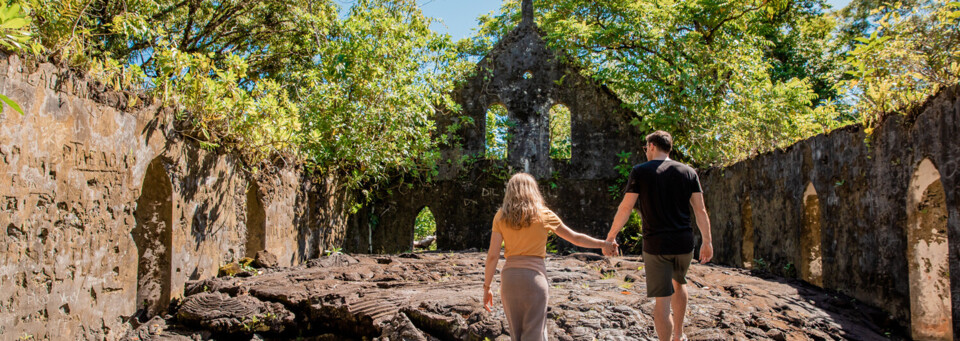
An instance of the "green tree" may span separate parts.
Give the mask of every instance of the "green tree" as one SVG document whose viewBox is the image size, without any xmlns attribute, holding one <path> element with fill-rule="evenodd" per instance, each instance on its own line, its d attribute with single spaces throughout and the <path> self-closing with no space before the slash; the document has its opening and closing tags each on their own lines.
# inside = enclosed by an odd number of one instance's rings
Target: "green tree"
<svg viewBox="0 0 960 341">
<path fill-rule="evenodd" d="M 293 76 L 301 86 L 294 93 L 300 104 L 304 125 L 303 146 L 309 161 L 324 171 L 334 171 L 354 187 L 366 182 L 381 183 L 397 174 L 416 174 L 429 178 L 436 174 L 436 159 L 433 115 L 440 108 L 455 107 L 448 95 L 453 84 L 451 76 L 461 64 L 452 51 L 449 36 L 436 34 L 429 29 L 430 19 L 422 15 L 414 1 L 375 1 L 361 0 L 351 8 L 349 15 L 328 30 L 319 48 L 317 65 Z"/>
<path fill-rule="evenodd" d="M 836 86 L 837 82 L 843 78 L 842 55 L 843 46 L 838 39 L 833 39 L 837 24 L 837 16 L 825 12 L 829 6 L 822 0 L 804 0 L 792 1 L 785 6 L 777 6 L 769 9 L 767 15 L 761 16 L 758 20 L 760 24 L 754 29 L 771 44 L 765 49 L 765 59 L 770 65 L 770 73 L 772 80 L 779 82 L 788 82 L 793 78 L 809 80 L 812 90 L 818 96 L 812 101 L 814 106 L 836 100 L 839 96 Z"/>
<path fill-rule="evenodd" d="M 933 0 L 906 7 L 902 3 L 890 8 L 883 7 L 872 10 L 872 14 L 884 13 L 878 17 L 870 16 L 865 20 L 873 29 L 868 33 L 855 39 L 856 43 L 846 59 L 851 78 L 841 84 L 843 89 L 857 98 L 854 110 L 870 131 L 885 114 L 896 111 L 904 113 L 944 87 L 956 84 L 960 78 L 960 1 Z"/>
<path fill-rule="evenodd" d="M 220 1 L 198 0 L 181 1 L 167 0 L 29 0 L 36 13 L 38 28 L 49 57 L 80 62 L 113 58 L 127 64 L 140 66 L 148 77 L 167 77 L 155 59 L 159 50 L 174 50 L 181 54 L 205 54 L 217 67 L 226 67 L 230 62 L 226 60 L 233 54 L 242 56 L 250 72 L 245 77 L 244 82 L 281 75 L 292 67 L 310 64 L 316 51 L 316 44 L 309 41 L 315 39 L 337 20 L 337 6 L 331 1 L 268 0 L 263 1 L 224 0 Z"/>
<path fill-rule="evenodd" d="M 143 90 L 178 110 L 177 117 L 183 135 L 211 148 L 222 147 L 239 151 L 250 164 L 255 164 L 270 154 L 279 152 L 290 154 L 297 152 L 299 123 L 299 109 L 290 96 L 284 74 L 303 69 L 312 59 L 314 47 L 303 42 L 314 35 L 304 23 L 333 23 L 336 19 L 336 8 L 331 2 L 254 1 L 84 0 L 29 0 L 35 15 L 35 30 L 44 49 L 43 59 L 67 62 L 117 90 Z M 134 104 L 137 97 L 130 94 L 129 101 Z"/>
<path fill-rule="evenodd" d="M 571 57 L 568 62 L 583 66 L 584 73 L 614 90 L 638 116 L 633 122 L 643 130 L 661 129 L 671 131 L 680 152 L 699 164 L 723 164 L 738 160 L 757 152 L 785 146 L 806 137 L 843 125 L 833 105 L 826 103 L 816 106 L 815 80 L 803 73 L 825 74 L 816 67 L 797 71 L 778 71 L 768 50 L 774 43 L 769 36 L 790 36 L 786 33 L 770 34 L 771 25 L 785 21 L 771 18 L 776 15 L 803 18 L 808 21 L 793 20 L 808 31 L 796 33 L 795 39 L 826 36 L 830 23 L 813 21 L 817 14 L 799 15 L 789 14 L 800 10 L 790 1 L 648 1 L 618 0 L 599 2 L 578 0 L 536 1 L 538 26 L 544 31 L 546 42 Z M 473 45 L 468 51 L 481 56 L 519 21 L 519 2 L 508 0 L 498 14 L 481 18 L 481 29 L 470 41 Z M 792 44 L 800 57 L 807 45 L 812 49 L 817 44 Z M 789 25 L 777 30 L 789 31 Z M 828 88 L 829 82 L 825 82 L 820 88 Z"/>
<path fill-rule="evenodd" d="M 414 0 L 358 0 L 343 18 L 335 1 L 279 0 L 251 1 L 163 0 L 29 0 L 36 9 L 35 29 L 45 49 L 44 58 L 67 61 L 117 89 L 143 89 L 179 109 L 177 118 L 183 135 L 200 141 L 206 147 L 238 150 L 252 166 L 272 154 L 291 155 L 308 163 L 318 174 L 338 179 L 345 189 L 371 188 L 389 178 L 406 175 L 427 179 L 436 173 L 432 115 L 437 111 L 453 111 L 458 107 L 447 97 L 454 78 L 463 68 L 448 36 L 437 34 L 428 28 L 432 20 L 421 13 Z"/>
<path fill-rule="evenodd" d="M 868 35 L 877 28 L 876 21 L 885 14 L 896 11 L 902 15 L 909 11 L 910 8 L 919 4 L 922 0 L 851 0 L 846 6 L 836 11 L 836 17 L 838 21 L 837 34 L 837 40 L 843 47 L 844 52 L 855 49 L 857 43 L 856 38 Z"/>
</svg>

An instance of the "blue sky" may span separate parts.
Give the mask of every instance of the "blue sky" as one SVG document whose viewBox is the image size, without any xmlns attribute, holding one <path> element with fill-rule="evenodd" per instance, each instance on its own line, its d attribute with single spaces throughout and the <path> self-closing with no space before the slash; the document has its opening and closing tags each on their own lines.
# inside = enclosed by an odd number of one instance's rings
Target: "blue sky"
<svg viewBox="0 0 960 341">
<path fill-rule="evenodd" d="M 498 10 L 502 1 L 498 0 L 421 0 L 422 9 L 425 15 L 442 20 L 442 23 L 435 23 L 432 28 L 436 31 L 443 32 L 450 34 L 454 41 L 466 37 L 474 33 L 474 29 L 478 26 L 477 18 L 482 15 L 490 13 Z"/>
<path fill-rule="evenodd" d="M 442 23 L 435 23 L 432 28 L 436 31 L 450 34 L 454 41 L 469 36 L 478 25 L 477 18 L 482 15 L 498 10 L 502 1 L 498 0 L 419 0 L 425 15 L 442 20 Z M 835 9 L 841 8 L 850 2 L 850 0 L 828 0 L 827 2 Z M 336 0 L 344 9 L 353 4 L 353 0 Z"/>
<path fill-rule="evenodd" d="M 851 0 L 828 0 L 827 3 L 828 3 L 832 6 L 834 10 L 838 10 L 842 8 L 847 5 L 850 1 Z"/>
</svg>

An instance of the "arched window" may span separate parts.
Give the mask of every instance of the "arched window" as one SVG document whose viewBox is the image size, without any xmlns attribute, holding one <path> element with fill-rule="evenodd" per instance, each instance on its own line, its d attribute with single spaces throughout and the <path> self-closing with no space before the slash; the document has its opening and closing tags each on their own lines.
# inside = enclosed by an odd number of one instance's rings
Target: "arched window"
<svg viewBox="0 0 960 341">
<path fill-rule="evenodd" d="M 803 219 L 801 231 L 800 248 L 801 255 L 800 260 L 800 272 L 801 278 L 809 283 L 822 287 L 823 285 L 822 276 L 823 272 L 822 265 L 822 250 L 819 200 L 815 187 L 809 182 L 803 195 Z"/>
<path fill-rule="evenodd" d="M 164 168 L 162 160 L 158 157 L 149 164 L 143 182 L 135 213 L 135 226 L 131 233 L 137 247 L 138 255 L 137 288 L 136 302 L 137 316 L 142 322 L 165 312 L 171 298 L 172 229 L 173 213 L 171 181 Z"/>
<path fill-rule="evenodd" d="M 550 156 L 552 159 L 565 160 L 571 159 L 572 155 L 571 124 L 571 113 L 568 107 L 561 104 L 557 104 L 550 109 L 549 116 L 550 140 Z"/>
<path fill-rule="evenodd" d="M 510 124 L 508 116 L 508 112 L 505 106 L 501 104 L 494 104 L 486 111 L 485 130 L 485 141 L 486 139 L 485 150 L 486 158 L 491 159 L 498 159 L 502 160 L 507 158 L 508 154 L 509 139 L 508 130 Z"/>
<path fill-rule="evenodd" d="M 924 159 L 915 172 L 908 187 L 907 256 L 909 271 L 911 324 L 912 338 L 919 340 L 953 340 L 947 228 L 947 210 L 945 193 L 938 170 L 929 159 Z"/>
</svg>

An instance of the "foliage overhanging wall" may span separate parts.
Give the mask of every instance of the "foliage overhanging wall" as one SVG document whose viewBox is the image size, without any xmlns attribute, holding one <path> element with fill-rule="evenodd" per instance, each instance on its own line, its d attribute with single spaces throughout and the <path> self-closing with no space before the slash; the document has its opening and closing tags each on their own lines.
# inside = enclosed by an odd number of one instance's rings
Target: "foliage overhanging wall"
<svg viewBox="0 0 960 341">
<path fill-rule="evenodd" d="M 720 169 L 712 169 L 701 173 L 707 207 L 712 221 L 716 262 L 737 267 L 760 258 L 776 274 L 793 276 L 785 270 L 801 265 L 805 194 L 810 183 L 815 189 L 821 219 L 819 223 L 822 258 L 822 284 L 824 288 L 837 290 L 886 310 L 899 324 L 910 325 L 910 282 L 908 276 L 908 211 L 911 180 L 921 163 L 927 159 L 938 169 L 945 196 L 954 336 L 960 333 L 960 209 L 960 85 L 943 90 L 909 115 L 889 115 L 868 137 L 860 125 L 851 126 L 805 140 L 783 150 L 772 152 Z M 753 259 L 742 259 L 744 225 L 753 225 Z M 751 209 L 747 211 L 741 206 L 749 201 Z"/>
<path fill-rule="evenodd" d="M 141 314 L 153 315 L 166 309 L 166 303 L 178 297 L 187 281 L 216 276 L 219 266 L 247 255 L 246 241 L 253 236 L 257 244 L 277 256 L 281 265 L 298 264 L 342 243 L 346 212 L 336 208 L 340 198 L 335 185 L 312 179 L 295 166 L 264 167 L 256 174 L 247 173 L 236 155 L 206 150 L 178 134 L 171 111 L 141 94 L 112 91 L 76 72 L 46 64 L 22 63 L 18 57 L 0 55 L 0 91 L 22 105 L 25 115 L 6 108 L 0 115 L 0 225 L 7 231 L 0 244 L 0 340 L 31 336 L 36 339 L 120 339 L 127 330 L 126 322 Z M 263 229 L 248 231 L 247 218 L 261 216 Z"/>
</svg>

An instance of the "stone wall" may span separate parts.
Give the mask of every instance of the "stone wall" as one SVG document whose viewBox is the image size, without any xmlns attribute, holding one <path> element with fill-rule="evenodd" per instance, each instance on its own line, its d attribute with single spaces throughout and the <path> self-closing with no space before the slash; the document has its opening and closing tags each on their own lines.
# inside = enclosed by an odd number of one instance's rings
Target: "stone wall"
<svg viewBox="0 0 960 341">
<path fill-rule="evenodd" d="M 132 318 L 164 312 L 168 303 L 180 295 L 186 280 L 214 277 L 220 266 L 263 248 L 278 256 L 281 265 L 295 265 L 343 242 L 345 211 L 330 202 L 339 195 L 329 181 L 312 181 L 296 167 L 279 162 L 251 175 L 236 155 L 205 150 L 176 132 L 171 113 L 146 96 L 111 90 L 76 73 L 50 65 L 21 62 L 16 56 L 1 56 L 0 61 L 0 92 L 18 102 L 25 111 L 24 116 L 6 107 L 0 115 L 0 224 L 7 231 L 0 243 L 0 340 L 32 336 L 36 339 L 117 339 L 125 333 Z"/>
<path fill-rule="evenodd" d="M 784 150 L 768 153 L 723 169 L 713 169 L 700 173 L 712 223 L 717 262 L 730 265 L 760 267 L 785 276 L 801 276 L 809 282 L 842 292 L 890 312 L 893 323 L 911 325 L 911 309 L 922 309 L 917 301 L 919 285 L 943 286 L 944 293 L 926 304 L 942 303 L 948 311 L 952 305 L 953 335 L 960 335 L 960 263 L 957 258 L 960 253 L 960 119 L 960 87 L 955 86 L 944 90 L 911 115 L 890 115 L 869 137 L 859 125 L 844 128 L 800 142 Z M 924 271 L 924 279 L 911 278 L 910 271 Z M 910 237 L 914 231 L 922 232 L 918 238 Z"/>
<path fill-rule="evenodd" d="M 442 147 L 438 178 L 432 183 L 399 186 L 383 199 L 369 205 L 354 217 L 346 245 L 348 250 L 356 252 L 403 252 L 412 249 L 414 221 L 421 209 L 429 207 L 437 222 L 437 242 L 440 249 L 485 248 L 489 242 L 492 220 L 502 201 L 505 183 L 512 173 L 526 171 L 538 180 L 548 205 L 573 229 L 599 237 L 605 237 L 622 196 L 610 194 L 610 186 L 620 189 L 625 180 L 614 168 L 620 161 L 618 155 L 621 151 L 633 153 L 627 163 L 634 164 L 642 160 L 643 134 L 630 123 L 636 116 L 607 88 L 587 78 L 546 45 L 539 30 L 530 18 L 505 36 L 476 67 L 476 73 L 454 91 L 453 96 L 463 110 L 454 116 L 441 115 L 438 120 L 438 132 L 447 132 L 446 127 L 456 123 L 461 128 L 453 135 L 456 142 Z M 492 105 L 506 106 L 509 119 L 516 124 L 508 128 L 510 138 L 506 160 L 485 159 L 486 112 Z M 570 109 L 572 156 L 568 161 L 550 158 L 549 111 L 559 103 Z M 563 248 L 573 247 L 563 242 L 559 246 Z"/>
</svg>

